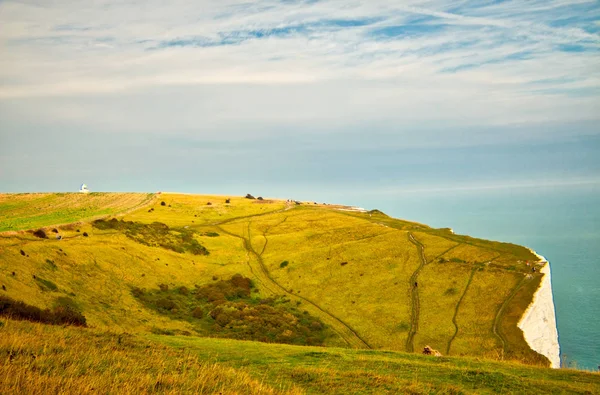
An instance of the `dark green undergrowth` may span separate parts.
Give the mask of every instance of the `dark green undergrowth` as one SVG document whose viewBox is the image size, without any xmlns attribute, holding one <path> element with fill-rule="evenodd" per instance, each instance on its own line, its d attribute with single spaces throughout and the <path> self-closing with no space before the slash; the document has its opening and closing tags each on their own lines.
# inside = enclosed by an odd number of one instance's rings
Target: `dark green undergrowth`
<svg viewBox="0 0 600 395">
<path fill-rule="evenodd" d="M 92 223 L 95 228 L 102 230 L 118 230 L 134 241 L 149 246 L 158 247 L 174 251 L 180 253 L 188 252 L 195 255 L 208 255 L 209 251 L 194 238 L 195 234 L 194 230 L 183 228 L 170 228 L 166 224 L 158 222 L 154 222 L 150 224 L 145 224 L 137 222 L 118 220 L 114 218 L 110 220 L 97 220 Z"/>
<path fill-rule="evenodd" d="M 222 280 L 192 289 L 183 286 L 174 288 L 161 284 L 158 289 L 149 290 L 137 288 L 132 288 L 132 294 L 146 307 L 177 320 L 184 320 L 192 323 L 198 334 L 205 336 L 302 345 L 323 345 L 325 341 L 333 333 L 317 318 L 312 316 L 307 312 L 301 312 L 286 297 L 260 298 L 253 295 L 254 287 L 250 279 L 237 274 L 228 280 Z"/>
<path fill-rule="evenodd" d="M 52 309 L 41 309 L 35 306 L 29 305 L 21 301 L 15 300 L 7 296 L 0 296 L 0 316 L 8 317 L 13 319 L 30 321 L 56 325 L 62 325 L 87 326 L 86 318 L 82 315 L 74 301 L 66 297 L 57 298 Z"/>
</svg>

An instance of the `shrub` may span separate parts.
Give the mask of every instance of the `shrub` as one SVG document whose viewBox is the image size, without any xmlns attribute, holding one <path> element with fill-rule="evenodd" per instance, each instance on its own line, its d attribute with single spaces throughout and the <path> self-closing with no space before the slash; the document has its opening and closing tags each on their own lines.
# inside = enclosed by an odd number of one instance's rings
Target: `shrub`
<svg viewBox="0 0 600 395">
<path fill-rule="evenodd" d="M 93 221 L 92 225 L 96 228 L 103 230 L 113 229 L 121 231 L 129 238 L 141 244 L 150 246 L 159 247 L 180 253 L 188 252 L 197 255 L 209 255 L 209 251 L 194 238 L 195 232 L 194 230 L 182 228 L 171 229 L 166 224 L 158 222 L 147 224 L 129 221 L 120 221 L 113 218 L 110 221 L 102 220 Z"/>
<path fill-rule="evenodd" d="M 455 295 L 459 292 L 458 291 L 456 288 L 452 287 L 450 288 L 448 288 L 444 293 L 444 295 L 449 296 Z"/>
<path fill-rule="evenodd" d="M 172 310 L 176 308 L 177 306 L 175 302 L 167 297 L 165 298 L 159 299 L 156 303 L 157 307 L 166 310 Z"/>
<path fill-rule="evenodd" d="M 59 232 L 58 229 L 54 228 L 55 229 L 52 229 L 53 234 L 54 233 L 58 233 Z"/>
<path fill-rule="evenodd" d="M 182 286 L 178 288 L 178 292 L 182 295 L 188 295 L 189 293 L 189 289 L 187 287 L 183 286 Z"/>
<path fill-rule="evenodd" d="M 169 288 L 167 284 L 159 284 L 159 287 L 160 291 L 165 292 L 166 292 L 170 289 Z"/>
<path fill-rule="evenodd" d="M 29 305 L 21 301 L 18 301 L 6 296 L 0 296 L 0 315 L 19 320 L 27 320 L 31 321 L 57 325 L 65 324 L 79 326 L 87 326 L 86 318 L 74 307 L 74 301 L 67 302 L 64 300 L 57 300 L 57 304 L 52 310 L 48 309 L 41 309 L 35 306 Z"/>
<path fill-rule="evenodd" d="M 26 256 L 26 253 L 22 250 L 20 250 L 20 254 L 23 256 Z"/>
<path fill-rule="evenodd" d="M 229 204 L 231 199 L 230 200 L 229 198 L 225 200 L 225 203 Z"/>
<path fill-rule="evenodd" d="M 162 206 L 166 206 L 166 203 L 163 201 L 161 201 L 160 205 Z"/>
<path fill-rule="evenodd" d="M 137 298 L 141 298 L 145 296 L 146 290 L 142 288 L 137 287 L 133 287 L 131 290 L 132 295 Z"/>
<path fill-rule="evenodd" d="M 46 233 L 43 229 L 39 229 L 35 231 L 34 230 L 33 235 L 39 238 L 45 239 L 48 238 Z"/>
<path fill-rule="evenodd" d="M 200 319 L 204 317 L 204 312 L 202 308 L 203 307 L 197 306 L 192 310 L 191 315 L 195 318 Z"/>
<path fill-rule="evenodd" d="M 287 260 L 280 263 L 280 268 L 284 268 L 288 266 L 289 264 L 289 263 Z"/>
<path fill-rule="evenodd" d="M 260 196 L 256 199 L 258 200 L 262 200 L 260 201 L 264 200 L 262 196 Z"/>
<path fill-rule="evenodd" d="M 210 206 L 213 204 L 211 202 L 207 202 L 207 205 Z"/>
<path fill-rule="evenodd" d="M 46 259 L 45 262 L 49 265 L 51 270 L 56 270 L 57 268 L 57 267 L 54 261 L 50 260 L 51 259 Z"/>
<path fill-rule="evenodd" d="M 255 199 L 255 197 L 250 194 L 248 194 L 244 197 L 247 199 Z"/>
<path fill-rule="evenodd" d="M 347 265 L 349 263 L 345 261 L 346 262 L 341 262 L 340 265 L 343 266 Z"/>
<path fill-rule="evenodd" d="M 34 279 L 38 282 L 38 284 L 42 290 L 56 291 L 58 290 L 58 286 L 54 283 L 51 281 L 38 277 L 34 275 Z"/>
<path fill-rule="evenodd" d="M 86 237 L 88 237 L 89 236 L 87 232 L 83 232 L 83 236 Z"/>
</svg>

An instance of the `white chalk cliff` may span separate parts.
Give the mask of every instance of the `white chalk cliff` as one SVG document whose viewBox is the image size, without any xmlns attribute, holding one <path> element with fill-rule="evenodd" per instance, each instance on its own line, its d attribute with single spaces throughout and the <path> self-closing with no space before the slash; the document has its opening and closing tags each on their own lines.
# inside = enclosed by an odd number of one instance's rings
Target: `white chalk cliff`
<svg viewBox="0 0 600 395">
<path fill-rule="evenodd" d="M 534 295 L 533 299 L 517 325 L 523 332 L 525 340 L 533 350 L 545 356 L 550 360 L 552 368 L 560 368 L 560 348 L 558 340 L 558 336 L 552 290 L 550 265 L 544 257 L 536 254 L 540 259 L 544 265 L 540 271 L 544 275 L 538 289 Z"/>
</svg>

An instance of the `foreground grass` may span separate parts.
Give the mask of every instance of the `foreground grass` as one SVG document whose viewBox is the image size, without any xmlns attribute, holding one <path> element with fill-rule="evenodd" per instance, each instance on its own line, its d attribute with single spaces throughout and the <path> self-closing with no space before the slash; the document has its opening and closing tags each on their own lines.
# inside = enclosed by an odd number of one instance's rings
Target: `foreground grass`
<svg viewBox="0 0 600 395">
<path fill-rule="evenodd" d="M 598 393 L 600 389 L 600 374 L 568 370 L 557 370 L 458 357 L 439 358 L 398 352 L 293 346 L 221 339 L 150 335 L 145 336 L 111 333 L 96 329 L 51 326 L 3 319 L 0 323 L 0 393 L 33 394 L 86 394 L 91 393 L 120 394 L 185 393 L 258 394 L 350 394 L 359 393 L 464 394 L 508 393 L 531 394 L 556 393 L 572 394 Z"/>
<path fill-rule="evenodd" d="M 536 367 L 510 362 L 501 362 L 463 357 L 434 357 L 404 352 L 292 346 L 230 340 L 182 337 L 151 336 L 152 340 L 185 350 L 208 360 L 243 369 L 267 383 L 275 382 L 284 385 L 295 385 L 308 393 L 363 394 L 397 393 L 418 394 L 471 394 L 506 393 L 516 394 L 573 393 L 591 394 L 600 392 L 600 374 L 573 370 Z"/>
<path fill-rule="evenodd" d="M 1 320 L 0 325 L 0 393 L 31 394 L 79 394 L 98 393 L 111 394 L 192 393 L 263 394 L 302 393 L 291 385 L 280 389 L 253 378 L 243 369 L 237 369 L 201 359 L 197 354 L 180 349 L 172 348 L 128 335 L 108 333 L 91 330 L 81 330 L 6 320 Z"/>
</svg>

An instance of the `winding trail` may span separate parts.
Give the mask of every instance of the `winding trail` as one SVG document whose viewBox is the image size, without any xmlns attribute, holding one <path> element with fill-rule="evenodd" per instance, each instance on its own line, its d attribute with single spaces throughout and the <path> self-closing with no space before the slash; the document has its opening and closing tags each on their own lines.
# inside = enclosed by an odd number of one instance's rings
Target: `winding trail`
<svg viewBox="0 0 600 395">
<path fill-rule="evenodd" d="M 284 294 L 292 300 L 301 300 L 307 303 L 316 310 L 317 315 L 339 335 L 350 347 L 359 349 L 372 348 L 357 332 L 346 323 L 331 313 L 305 297 L 289 292 L 281 285 L 273 279 L 265 265 L 261 256 L 265 249 L 259 254 L 254 248 L 251 243 L 250 222 L 248 224 L 248 237 L 241 236 L 228 231 L 219 225 L 215 226 L 224 233 L 242 240 L 245 249 L 249 255 L 248 264 L 252 273 L 265 289 L 272 294 Z"/>
<path fill-rule="evenodd" d="M 494 334 L 500 341 L 502 345 L 503 354 L 507 354 L 507 347 L 508 341 L 502 332 L 499 328 L 499 326 L 503 318 L 506 307 L 512 300 L 516 294 L 520 289 L 529 279 L 525 275 L 513 289 L 508 297 L 504 301 L 497 313 L 494 321 L 492 329 Z"/>
<path fill-rule="evenodd" d="M 409 241 L 415 245 L 419 252 L 419 257 L 421 262 L 419 266 L 412 275 L 409 281 L 409 285 L 411 290 L 411 324 L 406 344 L 406 352 L 414 352 L 414 337 L 418 331 L 418 327 L 420 308 L 417 280 L 420 272 L 427 263 L 424 251 L 424 247 L 420 242 L 416 240 L 411 232 L 408 232 Z"/>
<path fill-rule="evenodd" d="M 458 325 L 456 320 L 459 310 L 461 304 L 470 286 L 477 268 L 475 266 L 471 271 L 468 281 L 462 294 L 456 305 L 453 317 L 452 316 L 452 321 L 455 327 L 455 331 L 454 333 L 448 342 L 446 350 L 446 355 L 449 355 L 452 343 L 457 335 L 459 330 Z"/>
</svg>

